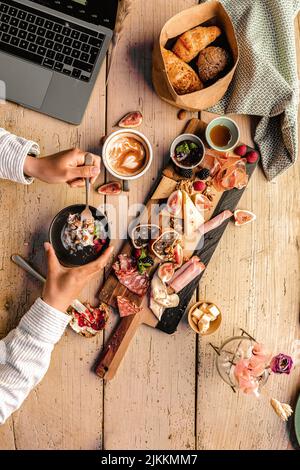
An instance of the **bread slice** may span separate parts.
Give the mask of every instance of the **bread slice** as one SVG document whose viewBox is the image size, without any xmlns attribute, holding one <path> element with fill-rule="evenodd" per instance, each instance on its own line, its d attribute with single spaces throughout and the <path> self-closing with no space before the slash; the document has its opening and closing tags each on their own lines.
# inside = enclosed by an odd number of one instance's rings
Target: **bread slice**
<svg viewBox="0 0 300 470">
<path fill-rule="evenodd" d="M 172 50 L 180 59 L 187 63 L 194 59 L 198 54 L 202 50 L 215 40 L 222 32 L 220 28 L 216 26 L 205 27 L 199 26 L 186 32 L 181 35 L 176 42 Z"/>
<path fill-rule="evenodd" d="M 178 95 L 182 95 L 193 92 L 201 90 L 203 87 L 203 85 L 195 71 L 187 64 L 180 59 L 172 52 L 163 48 L 162 52 L 166 71 L 168 75 L 170 81 L 175 90 Z"/>
<path fill-rule="evenodd" d="M 84 312 L 80 313 L 76 311 L 74 307 L 70 306 L 67 311 L 71 318 L 69 325 L 74 331 L 84 337 L 89 338 L 94 336 L 100 331 L 104 329 L 108 321 L 110 312 L 110 308 L 106 304 L 102 303 L 97 307 L 92 307 L 89 303 L 85 302 L 83 305 L 87 308 Z"/>
</svg>

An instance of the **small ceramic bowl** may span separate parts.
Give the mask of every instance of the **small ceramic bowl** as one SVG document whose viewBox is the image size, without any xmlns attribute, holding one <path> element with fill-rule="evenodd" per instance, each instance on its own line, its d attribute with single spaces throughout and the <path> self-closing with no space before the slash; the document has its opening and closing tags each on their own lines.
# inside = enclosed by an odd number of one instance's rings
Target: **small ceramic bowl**
<svg viewBox="0 0 300 470">
<path fill-rule="evenodd" d="M 202 336 L 205 336 L 213 334 L 220 326 L 221 325 L 222 317 L 220 309 L 212 302 L 211 302 L 203 300 L 194 304 L 190 309 L 188 313 L 188 321 L 190 326 L 193 330 L 193 331 Z M 197 326 L 194 322 L 192 318 L 192 313 L 195 309 L 200 307 L 203 303 L 210 304 L 212 304 L 216 306 L 220 312 L 220 313 L 216 319 L 217 320 L 211 321 L 209 329 L 204 333 L 200 333 L 200 332 Z"/>
<path fill-rule="evenodd" d="M 51 223 L 49 230 L 49 240 L 52 245 L 61 264 L 68 267 L 81 266 L 97 259 L 103 253 L 110 243 L 110 236 L 108 222 L 105 216 L 95 208 L 90 206 L 91 211 L 95 220 L 101 221 L 107 235 L 105 244 L 99 252 L 95 252 L 94 248 L 90 246 L 89 247 L 85 247 L 81 250 L 74 253 L 70 253 L 63 244 L 62 238 L 63 230 L 67 221 L 69 214 L 81 213 L 86 206 L 82 204 L 75 204 L 67 207 L 61 210 L 55 217 Z"/>
<path fill-rule="evenodd" d="M 219 117 L 214 119 L 207 125 L 205 134 L 206 140 L 209 146 L 213 149 L 222 152 L 231 150 L 237 146 L 240 140 L 240 131 L 238 126 L 235 121 L 227 117 Z M 216 146 L 212 141 L 210 136 L 212 129 L 217 126 L 226 126 L 229 130 L 231 134 L 231 138 L 227 146 L 221 147 Z"/>
<path fill-rule="evenodd" d="M 181 134 L 173 140 L 173 141 L 170 148 L 170 156 L 175 166 L 185 170 L 188 169 L 192 169 L 197 167 L 201 162 L 204 157 L 205 152 L 205 148 L 203 143 L 201 139 L 195 135 L 193 134 Z M 175 150 L 177 146 L 178 145 L 182 142 L 187 140 L 193 142 L 198 145 L 202 148 L 202 156 L 199 161 L 194 165 L 189 167 L 182 165 L 174 158 L 175 154 Z"/>
</svg>

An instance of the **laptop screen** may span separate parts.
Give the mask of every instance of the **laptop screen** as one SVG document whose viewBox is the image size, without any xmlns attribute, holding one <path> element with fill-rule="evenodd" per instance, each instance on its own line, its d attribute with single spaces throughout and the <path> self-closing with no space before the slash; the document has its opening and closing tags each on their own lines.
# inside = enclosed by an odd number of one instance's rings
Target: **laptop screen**
<svg viewBox="0 0 300 470">
<path fill-rule="evenodd" d="M 118 0 L 30 0 L 35 3 L 46 6 L 57 11 L 62 12 L 93 24 L 106 26 L 111 29 L 114 29 L 118 4 Z"/>
</svg>

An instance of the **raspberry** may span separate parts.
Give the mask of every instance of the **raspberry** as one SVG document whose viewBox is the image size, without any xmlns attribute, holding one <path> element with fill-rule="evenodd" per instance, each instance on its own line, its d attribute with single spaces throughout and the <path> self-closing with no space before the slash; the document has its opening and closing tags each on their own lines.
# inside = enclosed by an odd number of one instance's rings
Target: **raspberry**
<svg viewBox="0 0 300 470">
<path fill-rule="evenodd" d="M 239 156 L 244 157 L 246 155 L 247 151 L 247 146 L 243 144 L 238 146 L 234 149 L 234 153 Z"/>
<path fill-rule="evenodd" d="M 142 250 L 140 249 L 135 249 L 134 252 L 134 257 L 137 259 L 141 256 Z"/>
<path fill-rule="evenodd" d="M 193 183 L 193 187 L 196 192 L 201 192 L 205 190 L 206 186 L 206 184 L 202 181 L 196 181 Z"/>
<path fill-rule="evenodd" d="M 256 163 L 259 157 L 259 156 L 258 152 L 257 152 L 253 150 L 254 151 L 251 151 L 246 154 L 247 162 L 250 164 Z"/>
</svg>

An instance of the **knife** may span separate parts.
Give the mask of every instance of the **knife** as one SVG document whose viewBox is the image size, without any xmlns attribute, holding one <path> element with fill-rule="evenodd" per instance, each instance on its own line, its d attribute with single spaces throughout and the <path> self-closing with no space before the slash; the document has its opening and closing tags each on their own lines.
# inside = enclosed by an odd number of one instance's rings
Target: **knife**
<svg viewBox="0 0 300 470">
<path fill-rule="evenodd" d="M 19 255 L 18 254 L 14 254 L 11 256 L 11 260 L 17 265 L 23 269 L 37 279 L 43 283 L 47 282 L 46 281 L 45 277 L 44 277 L 39 273 L 23 258 Z M 75 299 L 72 303 L 71 305 L 78 313 L 83 314 L 86 312 L 86 307 L 77 299 Z"/>
</svg>

